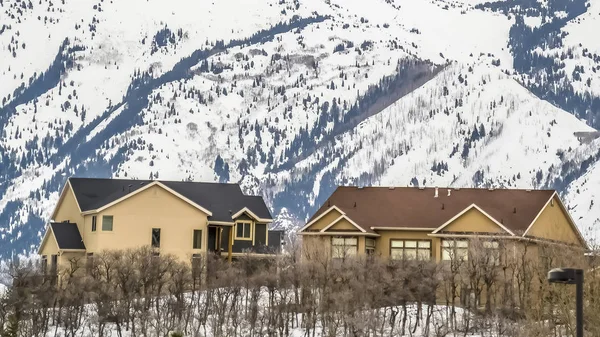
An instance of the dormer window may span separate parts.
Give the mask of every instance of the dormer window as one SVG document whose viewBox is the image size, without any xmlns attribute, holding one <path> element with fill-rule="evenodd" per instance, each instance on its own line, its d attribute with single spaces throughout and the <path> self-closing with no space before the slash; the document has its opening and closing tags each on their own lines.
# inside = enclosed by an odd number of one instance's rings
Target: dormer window
<svg viewBox="0 0 600 337">
<path fill-rule="evenodd" d="M 236 232 L 235 239 L 238 240 L 251 240 L 252 236 L 252 223 L 250 222 L 238 222 L 236 223 L 235 234 Z"/>
</svg>

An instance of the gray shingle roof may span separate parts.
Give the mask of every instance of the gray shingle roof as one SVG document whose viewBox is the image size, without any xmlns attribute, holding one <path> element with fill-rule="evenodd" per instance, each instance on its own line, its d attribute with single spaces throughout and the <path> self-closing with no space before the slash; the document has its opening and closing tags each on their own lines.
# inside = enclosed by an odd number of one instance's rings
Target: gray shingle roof
<svg viewBox="0 0 600 337">
<path fill-rule="evenodd" d="M 210 211 L 212 215 L 208 220 L 232 222 L 232 215 L 246 207 L 260 218 L 267 219 L 273 219 L 270 212 L 261 196 L 245 196 L 238 184 L 168 181 L 158 181 L 196 204 Z M 69 181 L 82 212 L 99 208 L 133 192 L 153 182 L 148 180 L 107 179 L 88 178 L 71 178 Z"/>
<path fill-rule="evenodd" d="M 84 250 L 86 249 L 81 236 L 75 223 L 51 223 L 50 225 L 56 239 L 59 249 L 80 249 Z"/>
</svg>

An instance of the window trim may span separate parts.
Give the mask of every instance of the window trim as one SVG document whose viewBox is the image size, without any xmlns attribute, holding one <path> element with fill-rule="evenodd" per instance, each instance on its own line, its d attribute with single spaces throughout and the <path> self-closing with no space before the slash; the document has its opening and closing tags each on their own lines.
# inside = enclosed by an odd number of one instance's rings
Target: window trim
<svg viewBox="0 0 600 337">
<path fill-rule="evenodd" d="M 154 248 L 160 248 L 161 244 L 161 228 L 152 228 L 151 233 L 151 247 Z M 157 237 L 156 244 L 155 243 L 155 231 L 157 231 L 158 235 Z"/>
<path fill-rule="evenodd" d="M 470 241 L 467 239 L 456 239 L 458 238 L 451 239 L 447 239 L 443 238 L 440 243 L 441 250 L 440 255 L 440 261 L 453 261 L 453 259 L 452 258 L 448 259 L 444 259 L 444 253 L 446 249 L 445 245 L 444 247 L 444 242 L 454 242 L 454 245 L 451 247 L 453 251 L 456 251 L 456 242 L 467 242 L 467 246 L 465 247 L 460 247 L 461 250 L 465 250 L 467 251 L 466 258 L 461 261 L 468 261 L 470 257 Z"/>
<path fill-rule="evenodd" d="M 114 228 L 114 216 L 112 215 L 103 215 L 102 218 L 102 232 L 113 232 Z M 110 229 L 105 229 L 104 220 L 106 218 L 111 218 L 111 225 Z"/>
<path fill-rule="evenodd" d="M 203 239 L 202 234 L 202 229 L 193 229 L 192 238 L 192 249 L 196 250 L 198 249 L 202 249 L 202 243 Z M 199 244 L 200 245 L 196 246 L 197 241 L 196 240 L 196 233 L 199 232 L 200 232 Z"/>
<path fill-rule="evenodd" d="M 248 241 L 253 241 L 254 233 L 254 222 L 252 221 L 245 220 L 243 221 L 237 221 L 235 224 L 234 233 L 234 238 L 235 240 Z M 239 224 L 249 224 L 249 237 L 239 237 L 238 235 L 238 231 L 237 229 Z M 242 230 L 244 235 L 245 234 L 245 230 Z"/>
<path fill-rule="evenodd" d="M 396 261 L 432 261 L 434 256 L 433 251 L 433 239 L 411 239 L 389 238 L 389 259 Z M 407 241 L 415 241 L 417 245 L 414 249 L 416 250 L 417 258 L 415 259 L 404 259 L 405 243 Z M 429 242 L 429 252 L 430 252 L 428 260 L 419 260 L 418 255 L 419 250 L 426 250 L 426 248 L 419 248 L 419 242 Z M 401 249 L 403 252 L 403 259 L 392 259 L 392 249 Z M 392 248 L 392 241 L 403 241 L 403 248 Z"/>
<path fill-rule="evenodd" d="M 331 256 L 332 259 L 337 260 L 343 259 L 349 257 L 354 257 L 358 255 L 359 253 L 358 249 L 359 245 L 359 237 L 357 236 L 331 236 L 330 238 Z M 346 247 L 355 247 L 355 252 L 353 255 L 349 255 L 345 254 L 341 257 L 338 257 L 334 256 L 334 248 L 335 246 L 344 248 L 344 254 L 347 250 Z M 333 240 L 335 239 L 344 239 L 344 245 L 335 245 L 334 247 Z M 356 245 L 347 245 L 346 243 L 346 239 L 355 239 L 356 241 Z"/>
<path fill-rule="evenodd" d="M 374 254 L 376 249 L 376 240 L 373 238 L 366 238 L 365 236 L 365 252 L 367 255 Z M 373 244 L 372 246 L 371 246 L 367 244 L 368 240 L 372 240 Z"/>
<path fill-rule="evenodd" d="M 491 264 L 496 266 L 500 265 L 502 260 L 501 247 L 501 242 L 497 240 L 486 240 L 482 242 L 482 247 L 488 256 L 491 256 Z M 486 243 L 491 245 L 491 247 L 486 247 Z M 492 252 L 495 255 L 491 255 Z"/>
<path fill-rule="evenodd" d="M 92 219 L 91 232 L 96 232 L 97 230 L 97 217 L 96 215 L 92 215 Z"/>
</svg>

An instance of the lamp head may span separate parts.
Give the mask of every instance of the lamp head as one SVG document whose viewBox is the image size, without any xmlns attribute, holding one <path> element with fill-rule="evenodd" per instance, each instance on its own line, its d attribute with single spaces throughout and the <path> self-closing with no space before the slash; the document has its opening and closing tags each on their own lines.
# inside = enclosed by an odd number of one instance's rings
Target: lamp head
<svg viewBox="0 0 600 337">
<path fill-rule="evenodd" d="M 556 268 L 548 271 L 548 279 L 549 283 L 575 284 L 577 280 L 577 276 L 576 275 L 583 272 L 581 269 L 565 268 Z"/>
</svg>

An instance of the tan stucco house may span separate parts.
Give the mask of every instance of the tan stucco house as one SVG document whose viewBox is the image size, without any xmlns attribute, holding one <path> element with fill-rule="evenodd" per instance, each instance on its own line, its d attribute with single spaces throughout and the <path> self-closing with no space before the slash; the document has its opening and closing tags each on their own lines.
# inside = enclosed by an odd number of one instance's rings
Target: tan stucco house
<svg viewBox="0 0 600 337">
<path fill-rule="evenodd" d="M 586 243 L 555 190 L 478 189 L 399 187 L 338 187 L 299 232 L 305 255 L 314 250 L 320 257 L 325 254 L 334 259 L 348 256 L 373 254 L 384 258 L 429 260 L 438 262 L 457 257 L 468 258 L 470 242 L 476 237 L 491 253 L 502 242 L 516 242 L 554 244 L 587 249 Z"/>
<path fill-rule="evenodd" d="M 53 270 L 74 258 L 88 258 L 103 250 L 119 250 L 149 246 L 154 250 L 154 254 L 171 254 L 186 262 L 210 252 L 229 258 L 250 251 L 254 254 L 263 255 L 276 253 L 280 248 L 282 232 L 269 230 L 272 216 L 262 197 L 244 195 L 239 185 L 216 183 L 83 178 L 69 178 L 62 191 L 38 251 L 42 258 L 44 269 Z"/>
</svg>

